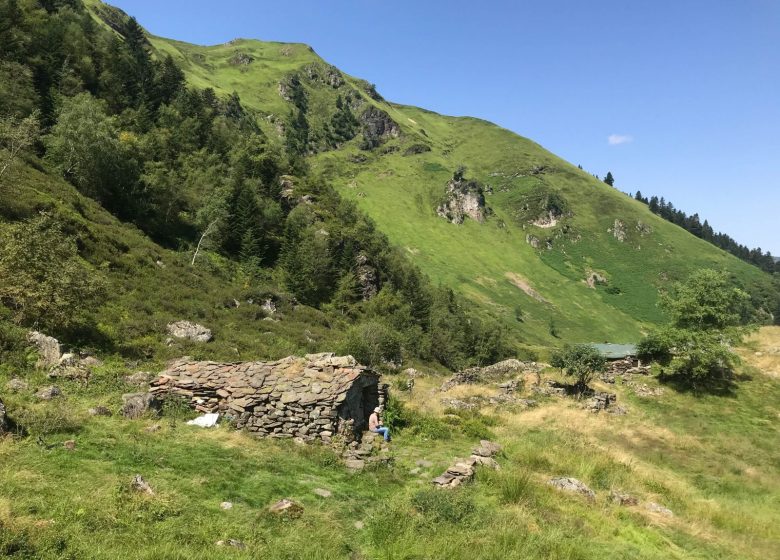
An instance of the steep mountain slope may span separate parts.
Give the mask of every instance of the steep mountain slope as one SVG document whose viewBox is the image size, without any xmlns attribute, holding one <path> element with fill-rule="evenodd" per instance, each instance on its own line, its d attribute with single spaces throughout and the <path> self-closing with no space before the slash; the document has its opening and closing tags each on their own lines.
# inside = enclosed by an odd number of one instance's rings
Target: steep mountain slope
<svg viewBox="0 0 780 560">
<path fill-rule="evenodd" d="M 498 316 L 529 345 L 547 345 L 559 337 L 572 340 L 636 340 L 646 325 L 663 319 L 656 303 L 658 290 L 697 267 L 731 270 L 737 281 L 756 294 L 770 289 L 768 276 L 650 213 L 647 208 L 525 138 L 479 119 L 447 117 L 418 108 L 387 103 L 364 81 L 347 76 L 320 59 L 309 47 L 299 44 L 270 43 L 241 39 L 208 48 L 155 37 L 150 41 L 158 52 L 172 55 L 193 85 L 212 88 L 224 96 L 237 91 L 243 105 L 255 109 L 267 134 L 282 144 L 296 108 L 289 96 L 290 82 L 298 77 L 306 102 L 311 170 L 332 181 L 343 196 L 353 200 L 375 220 L 381 230 L 433 279 L 466 294 L 477 308 Z M 465 166 L 465 179 L 478 181 L 488 209 L 483 223 L 468 218 L 455 225 L 435 212 L 444 199 L 448 182 L 459 167 Z M 337 98 L 343 98 L 369 135 L 328 146 L 330 120 L 337 111 Z"/>
</svg>

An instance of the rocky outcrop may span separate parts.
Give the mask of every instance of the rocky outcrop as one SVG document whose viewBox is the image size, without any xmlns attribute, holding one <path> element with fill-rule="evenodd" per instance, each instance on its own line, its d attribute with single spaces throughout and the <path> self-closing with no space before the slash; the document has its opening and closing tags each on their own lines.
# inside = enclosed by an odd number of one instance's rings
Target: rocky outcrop
<svg viewBox="0 0 780 560">
<path fill-rule="evenodd" d="M 410 156 L 432 151 L 431 150 L 431 147 L 426 144 L 417 143 L 412 145 L 405 149 L 403 155 L 407 157 Z"/>
<path fill-rule="evenodd" d="M 272 362 L 227 363 L 179 361 L 173 363 L 152 383 L 151 393 L 158 396 L 178 396 L 184 398 L 198 411 L 209 413 L 216 412 L 232 416 L 237 426 L 264 437 L 318 439 L 328 443 L 337 434 L 351 441 L 365 430 L 368 416 L 373 408 L 384 404 L 384 387 L 379 385 L 379 375 L 372 370 L 357 364 L 351 356 L 338 357 L 330 353 L 308 355 L 303 358 L 290 357 Z"/>
<path fill-rule="evenodd" d="M 376 269 L 369 264 L 368 257 L 362 253 L 355 258 L 356 266 L 355 272 L 363 301 L 368 301 L 378 293 L 379 289 L 379 281 Z"/>
<path fill-rule="evenodd" d="M 614 237 L 620 242 L 624 242 L 627 235 L 625 223 L 619 219 L 614 220 L 613 228 L 610 229 Z"/>
<path fill-rule="evenodd" d="M 43 369 L 55 366 L 59 363 L 61 356 L 61 348 L 57 339 L 36 331 L 30 331 L 27 336 L 28 341 L 36 347 L 38 354 L 38 359 L 35 366 Z"/>
<path fill-rule="evenodd" d="M 476 181 L 464 179 L 461 173 L 456 173 L 454 177 L 447 183 L 444 200 L 439 205 L 436 210 L 438 216 L 445 218 L 453 224 L 462 224 L 466 217 L 482 223 L 490 212 L 486 205 L 482 186 Z"/>
<path fill-rule="evenodd" d="M 464 384 L 470 384 L 494 381 L 512 375 L 517 375 L 528 372 L 533 373 L 538 373 L 544 368 L 544 364 L 539 364 L 535 362 L 524 362 L 514 359 L 508 359 L 486 367 L 475 367 L 464 370 L 455 374 L 441 386 L 441 390 L 446 391 L 457 385 Z"/>
<path fill-rule="evenodd" d="M 340 87 L 345 83 L 343 75 L 335 66 L 318 63 L 311 63 L 302 69 L 303 75 L 311 82 L 315 84 L 326 85 L 336 89 Z"/>
<path fill-rule="evenodd" d="M 228 60 L 228 63 L 233 66 L 242 66 L 244 67 L 249 65 L 255 60 L 252 56 L 244 52 L 238 51 L 231 56 Z"/>
<path fill-rule="evenodd" d="M 211 330 L 201 325 L 187 321 L 177 321 L 167 325 L 168 332 L 172 337 L 189 340 L 197 342 L 208 342 L 212 340 L 213 336 Z"/>
<path fill-rule="evenodd" d="M 595 289 L 596 285 L 603 285 L 608 283 L 607 278 L 597 272 L 593 271 L 588 274 L 586 278 L 586 282 L 589 287 Z"/>
<path fill-rule="evenodd" d="M 363 140 L 360 146 L 364 149 L 371 149 L 375 148 L 390 138 L 398 138 L 401 134 L 400 126 L 384 111 L 372 105 L 359 115 L 359 120 L 362 125 L 363 135 Z"/>
<path fill-rule="evenodd" d="M 636 226 L 636 230 L 642 238 L 643 237 L 650 235 L 653 231 L 652 227 L 640 221 L 638 221 Z"/>
</svg>

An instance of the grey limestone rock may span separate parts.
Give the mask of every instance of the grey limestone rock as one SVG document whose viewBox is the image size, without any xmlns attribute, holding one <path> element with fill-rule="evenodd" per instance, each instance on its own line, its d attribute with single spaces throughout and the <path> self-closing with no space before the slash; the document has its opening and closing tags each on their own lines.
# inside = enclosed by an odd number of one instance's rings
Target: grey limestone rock
<svg viewBox="0 0 780 560">
<path fill-rule="evenodd" d="M 211 330 L 201 325 L 188 321 L 177 321 L 167 325 L 168 332 L 172 337 L 189 340 L 197 342 L 208 342 L 212 340 L 213 336 Z"/>
<path fill-rule="evenodd" d="M 595 499 L 595 493 L 583 483 L 575 478 L 567 477 L 552 478 L 548 483 L 558 489 L 568 492 L 581 494 L 591 500 Z"/>
</svg>

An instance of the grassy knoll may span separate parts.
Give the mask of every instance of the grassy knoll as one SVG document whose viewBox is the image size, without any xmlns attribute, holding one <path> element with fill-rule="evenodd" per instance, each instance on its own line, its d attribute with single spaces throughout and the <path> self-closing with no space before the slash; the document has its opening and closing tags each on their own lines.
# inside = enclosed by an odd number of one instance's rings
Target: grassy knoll
<svg viewBox="0 0 780 560">
<path fill-rule="evenodd" d="M 409 424 L 392 443 L 395 467 L 349 475 L 328 449 L 254 439 L 223 426 L 209 431 L 163 420 L 87 417 L 86 408 L 100 403 L 116 410 L 121 392 L 131 390 L 118 380 L 119 366 L 108 363 L 89 388 L 65 383 L 66 401 L 36 404 L 27 391 L 5 397 L 10 412 L 29 421 L 31 437 L 20 440 L 5 438 L 0 443 L 0 549 L 9 558 L 599 558 L 770 558 L 776 552 L 780 493 L 777 419 L 780 390 L 777 380 L 754 366 L 755 352 L 770 353 L 780 345 L 778 329 L 764 329 L 745 351 L 748 363 L 732 397 L 696 397 L 666 388 L 660 397 L 640 398 L 627 386 L 614 386 L 629 415 L 591 415 L 569 399 L 546 397 L 532 410 L 486 407 L 479 412 L 452 414 L 430 392 L 444 379 L 436 374 L 419 379 L 413 397 L 404 397 Z M 481 435 L 503 443 L 500 472 L 480 471 L 474 483 L 452 492 L 431 490 L 429 481 L 456 457 L 467 452 Z M 545 483 L 552 476 L 574 476 L 596 491 L 596 501 L 558 492 Z M 301 500 L 306 510 L 299 519 L 275 520 L 264 511 L 268 505 L 284 496 Z M 140 497 L 127 488 L 131 476 L 141 472 L 158 494 Z M 612 489 L 628 492 L 640 499 L 639 506 L 621 507 L 608 501 Z M 495 386 L 458 386 L 447 397 L 494 393 Z M 651 500 L 672 509 L 674 518 L 644 509 Z M 246 543 L 246 550 L 215 546 L 216 541 L 234 538 Z M 430 459 L 434 467 L 413 471 L 417 459 Z M 311 493 L 315 487 L 333 491 L 327 500 Z M 60 445 L 66 439 L 76 440 L 76 450 L 68 451 Z M 29 378 L 33 387 L 46 382 L 39 373 Z M 157 421 L 163 429 L 151 434 L 144 429 Z M 232 500 L 235 508 L 224 512 L 218 504 Z M 658 383 L 650 377 L 641 381 L 654 388 Z M 42 435 L 46 445 L 36 444 L 36 434 Z M 56 427 L 45 420 L 58 417 Z"/>
</svg>

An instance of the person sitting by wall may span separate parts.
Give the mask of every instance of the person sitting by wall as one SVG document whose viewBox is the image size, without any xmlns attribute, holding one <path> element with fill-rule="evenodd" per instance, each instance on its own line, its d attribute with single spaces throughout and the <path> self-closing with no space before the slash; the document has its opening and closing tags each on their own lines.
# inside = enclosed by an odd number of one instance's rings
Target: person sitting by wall
<svg viewBox="0 0 780 560">
<path fill-rule="evenodd" d="M 383 426 L 379 414 L 381 410 L 380 407 L 376 407 L 372 413 L 369 418 L 369 430 L 372 432 L 382 434 L 385 441 L 390 441 L 389 428 Z"/>
</svg>

